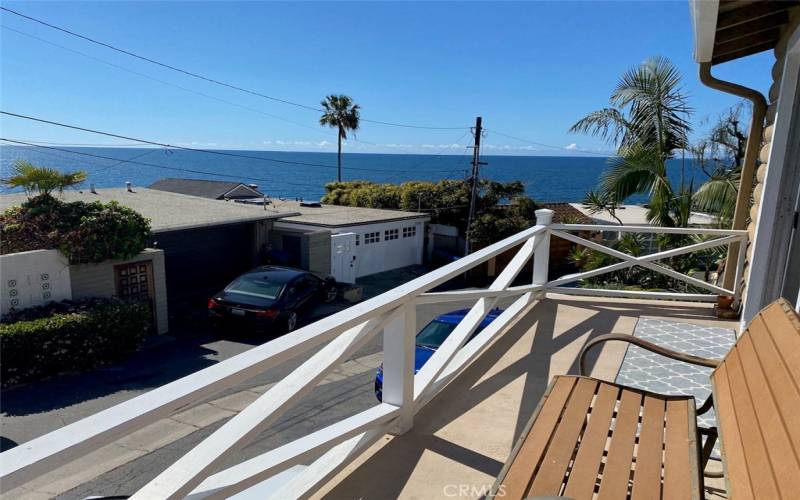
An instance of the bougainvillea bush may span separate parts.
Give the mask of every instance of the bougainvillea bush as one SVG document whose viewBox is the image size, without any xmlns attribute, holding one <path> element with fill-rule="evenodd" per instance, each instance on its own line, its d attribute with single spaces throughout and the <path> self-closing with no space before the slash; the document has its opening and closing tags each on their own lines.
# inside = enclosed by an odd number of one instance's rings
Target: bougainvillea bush
<svg viewBox="0 0 800 500">
<path fill-rule="evenodd" d="M 19 206 L 10 208 L 0 215 L 0 253 L 5 254 L 41 249 L 59 249 L 73 264 L 95 262 L 100 262 L 107 259 L 125 259 L 135 256 L 147 246 L 151 236 L 149 220 L 137 212 L 116 202 L 63 202 L 48 194 L 42 194 L 28 200 Z"/>
</svg>

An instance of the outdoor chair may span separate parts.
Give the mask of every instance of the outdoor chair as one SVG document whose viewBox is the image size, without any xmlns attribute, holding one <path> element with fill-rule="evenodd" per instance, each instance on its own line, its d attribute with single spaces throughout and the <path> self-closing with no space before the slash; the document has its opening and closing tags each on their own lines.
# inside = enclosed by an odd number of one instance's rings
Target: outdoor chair
<svg viewBox="0 0 800 500">
<path fill-rule="evenodd" d="M 507 500 L 542 497 L 617 499 L 662 498 L 666 499 L 703 498 L 704 477 L 725 477 L 729 499 L 756 499 L 799 498 L 800 488 L 800 318 L 789 303 L 781 298 L 761 311 L 722 360 L 707 359 L 676 352 L 629 335 L 612 334 L 600 336 L 587 344 L 580 354 L 581 376 L 557 376 L 550 384 L 487 497 Z M 689 363 L 714 368 L 711 374 L 712 394 L 698 409 L 692 396 L 663 395 L 583 376 L 586 371 L 586 354 L 592 347 L 610 340 L 624 341 L 655 353 Z M 719 436 L 724 472 L 703 472 Z M 720 429 L 698 427 L 696 417 L 714 408 Z"/>
</svg>

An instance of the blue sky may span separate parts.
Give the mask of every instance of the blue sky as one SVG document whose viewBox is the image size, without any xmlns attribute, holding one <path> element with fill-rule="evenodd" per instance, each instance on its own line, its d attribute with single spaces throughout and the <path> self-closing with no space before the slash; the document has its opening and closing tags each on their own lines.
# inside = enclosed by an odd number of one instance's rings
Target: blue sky
<svg viewBox="0 0 800 500">
<path fill-rule="evenodd" d="M 568 127 L 587 112 L 603 107 L 620 74 L 652 55 L 668 56 L 682 71 L 698 134 L 709 128 L 708 120 L 736 102 L 734 98 L 704 87 L 697 78 L 697 65 L 693 62 L 691 23 L 687 1 L 599 2 L 342 3 L 180 2 L 3 2 L 9 8 L 163 62 L 276 97 L 315 106 L 324 95 L 332 92 L 349 94 L 362 106 L 365 119 L 444 127 L 469 127 L 480 114 L 488 131 L 484 141 L 486 154 L 567 154 L 566 146 L 594 152 L 610 149 L 596 138 L 569 134 Z M 216 86 L 140 61 L 3 12 L 1 94 L 4 110 L 152 140 L 199 147 L 277 150 L 335 151 L 335 134 L 317 125 L 318 113 Z M 356 139 L 346 145 L 347 152 L 465 153 L 464 145 L 471 141 L 467 130 L 422 130 L 363 123 Z M 119 144 L 125 141 L 2 117 L 2 137 L 73 144 Z M 773 56 L 768 52 L 716 67 L 715 75 L 767 92 Z M 11 28 L 100 60 L 216 98 L 202 97 L 25 36 Z M 546 148 L 492 134 L 492 129 L 554 147 Z"/>
</svg>

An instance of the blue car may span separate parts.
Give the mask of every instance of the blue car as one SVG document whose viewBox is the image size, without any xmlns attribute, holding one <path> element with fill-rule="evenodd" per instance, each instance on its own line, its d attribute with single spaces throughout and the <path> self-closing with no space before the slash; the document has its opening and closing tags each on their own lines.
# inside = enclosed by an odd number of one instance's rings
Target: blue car
<svg viewBox="0 0 800 500">
<path fill-rule="evenodd" d="M 425 326 L 416 336 L 415 360 L 414 373 L 418 372 L 442 344 L 449 335 L 464 318 L 469 310 L 463 309 L 444 314 L 439 316 Z M 496 308 L 488 313 L 468 341 L 478 334 L 502 313 L 502 309 Z M 383 370 L 382 365 L 377 371 L 375 383 L 375 393 L 378 400 L 382 402 Z"/>
</svg>

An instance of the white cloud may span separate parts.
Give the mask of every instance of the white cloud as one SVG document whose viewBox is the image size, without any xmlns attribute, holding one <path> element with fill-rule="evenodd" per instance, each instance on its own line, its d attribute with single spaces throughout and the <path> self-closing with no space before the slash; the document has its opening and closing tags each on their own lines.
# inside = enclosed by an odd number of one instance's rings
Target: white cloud
<svg viewBox="0 0 800 500">
<path fill-rule="evenodd" d="M 564 148 L 567 150 L 576 150 L 578 149 L 578 145 L 575 143 L 571 143 Z"/>
</svg>

